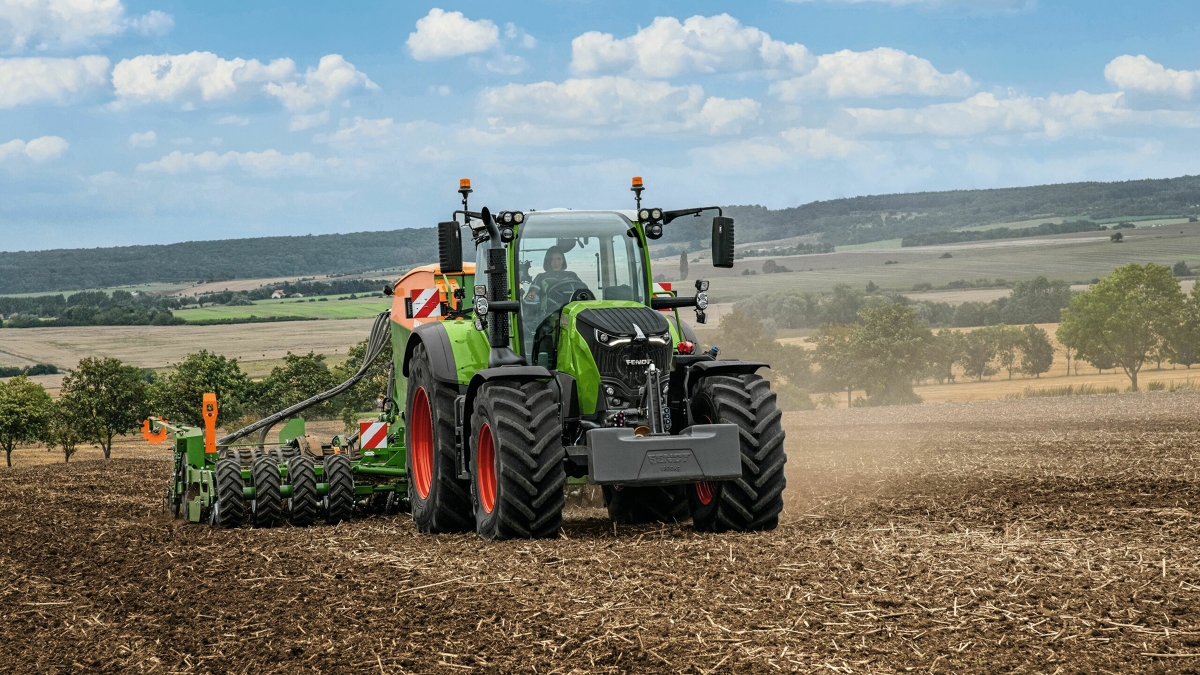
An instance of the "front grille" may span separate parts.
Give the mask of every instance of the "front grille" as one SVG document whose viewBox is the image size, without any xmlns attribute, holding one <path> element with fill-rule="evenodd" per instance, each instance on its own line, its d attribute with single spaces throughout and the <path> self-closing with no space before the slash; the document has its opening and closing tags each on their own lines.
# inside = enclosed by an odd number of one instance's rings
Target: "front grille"
<svg viewBox="0 0 1200 675">
<path fill-rule="evenodd" d="M 602 377 L 610 377 L 618 379 L 633 391 L 644 384 L 649 363 L 653 363 L 658 370 L 665 372 L 669 371 L 672 348 L 670 344 L 638 343 L 628 343 L 614 347 L 608 347 L 591 340 L 592 353 Z"/>
<path fill-rule="evenodd" d="M 660 313 L 643 306 L 639 307 L 617 307 L 589 309 L 580 313 L 577 328 L 589 346 L 602 378 L 618 381 L 627 388 L 627 395 L 632 395 L 645 383 L 646 371 L 652 362 L 659 371 L 669 372 L 673 350 L 669 336 L 667 323 Z M 638 330 L 646 337 L 665 337 L 664 343 L 626 341 L 635 338 Z M 621 341 L 612 347 L 597 340 L 598 331 L 607 334 L 612 342 Z"/>
</svg>

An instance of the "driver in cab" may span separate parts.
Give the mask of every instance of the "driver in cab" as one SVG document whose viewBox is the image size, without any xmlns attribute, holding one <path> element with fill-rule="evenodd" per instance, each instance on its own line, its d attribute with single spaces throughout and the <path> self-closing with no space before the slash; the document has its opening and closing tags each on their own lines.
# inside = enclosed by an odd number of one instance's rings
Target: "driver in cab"
<svg viewBox="0 0 1200 675">
<path fill-rule="evenodd" d="M 547 291 L 564 282 L 571 281 L 581 287 L 587 288 L 585 283 L 573 272 L 567 269 L 567 264 L 564 254 L 558 246 L 551 246 L 546 252 L 543 263 L 544 272 L 537 274 L 524 298 L 526 303 L 536 303 L 544 299 Z"/>
</svg>

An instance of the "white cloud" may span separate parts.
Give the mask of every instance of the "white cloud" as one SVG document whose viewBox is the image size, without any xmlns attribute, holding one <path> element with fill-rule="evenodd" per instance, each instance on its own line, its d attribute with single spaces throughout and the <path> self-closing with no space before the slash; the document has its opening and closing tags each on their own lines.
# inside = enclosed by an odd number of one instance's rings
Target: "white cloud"
<svg viewBox="0 0 1200 675">
<path fill-rule="evenodd" d="M 513 22 L 508 22 L 505 28 L 505 37 L 511 40 L 518 40 L 523 48 L 530 49 L 536 47 L 537 41 L 534 37 L 518 27 Z"/>
<path fill-rule="evenodd" d="M 695 149 L 690 153 L 700 163 L 718 172 L 760 172 L 765 169 L 804 160 L 842 159 L 865 150 L 867 146 L 860 142 L 838 136 L 827 129 L 798 127 L 785 130 L 774 136 L 763 136 Z"/>
<path fill-rule="evenodd" d="M 303 76 L 297 75 L 295 62 L 287 58 L 276 59 L 266 64 L 254 59 L 225 59 L 207 51 L 176 55 L 144 55 L 120 61 L 113 69 L 112 80 L 120 105 L 155 103 L 181 103 L 185 110 L 194 109 L 196 102 L 212 103 L 262 93 L 275 97 L 290 111 L 303 112 L 318 106 L 327 106 L 356 89 L 378 90 L 378 86 L 339 54 L 322 56 L 317 67 L 308 69 Z"/>
<path fill-rule="evenodd" d="M 63 138 L 56 136 L 44 136 L 27 141 L 16 139 L 0 144 L 0 162 L 23 156 L 35 162 L 42 163 L 59 157 L 69 148 L 69 143 Z"/>
<path fill-rule="evenodd" d="M 1200 83 L 1200 71 L 1179 70 L 1169 69 L 1143 55 L 1123 55 L 1113 59 L 1104 69 L 1104 74 L 1107 81 L 1124 90 L 1154 94 L 1170 95 L 1189 100 Z"/>
<path fill-rule="evenodd" d="M 1100 128 L 1114 124 L 1136 121 L 1187 126 L 1194 124 L 1194 114 L 1173 115 L 1168 111 L 1135 112 L 1125 106 L 1123 93 L 1095 94 L 1081 91 L 1066 95 L 1055 94 L 1045 97 L 1018 96 L 1009 98 L 999 98 L 991 93 L 981 93 L 959 102 L 940 104 L 919 108 L 878 109 L 866 108 L 845 108 L 852 121 L 854 131 L 865 134 L 885 134 L 948 136 L 965 136 L 1016 133 L 1042 133 L 1054 137 L 1075 131 Z"/>
<path fill-rule="evenodd" d="M 18 58 L 0 59 L 0 109 L 9 108 L 24 104 L 43 102 L 63 103 L 74 95 L 89 89 L 103 85 L 107 79 L 109 60 L 103 56 L 84 56 L 76 58 Z"/>
<path fill-rule="evenodd" d="M 569 79 L 561 83 L 512 84 L 487 90 L 482 94 L 482 107 L 493 133 L 509 137 L 556 139 L 565 135 L 579 137 L 614 133 L 620 135 L 689 131 L 698 131 L 711 134 L 735 133 L 758 117 L 759 103 L 749 99 L 729 100 L 715 97 L 705 98 L 703 89 L 697 85 L 681 87 L 662 82 L 638 80 L 623 77 L 608 76 L 599 78 Z"/>
<path fill-rule="evenodd" d="M 337 159 L 318 160 L 309 152 L 287 154 L 271 149 L 260 152 L 228 152 L 221 154 L 211 151 L 199 153 L 185 153 L 175 151 L 154 162 L 144 163 L 137 166 L 138 171 L 165 173 L 175 175 L 195 172 L 217 173 L 231 168 L 236 168 L 253 175 L 264 177 L 272 177 L 284 175 L 313 174 L 325 167 L 335 166 L 339 163 Z"/>
<path fill-rule="evenodd" d="M 833 157 L 842 158 L 854 153 L 863 151 L 866 146 L 859 142 L 838 136 L 826 129 L 798 127 L 783 131 L 780 135 L 792 152 L 801 156 L 814 159 L 821 159 Z"/>
<path fill-rule="evenodd" d="M 786 101 L 795 101 L 807 94 L 821 94 L 832 98 L 901 95 L 935 96 L 964 95 L 975 87 L 969 76 L 960 70 L 949 74 L 940 72 L 927 60 L 896 49 L 882 47 L 864 52 L 845 50 L 819 56 L 815 68 L 802 76 L 772 84 L 771 91 Z"/>
<path fill-rule="evenodd" d="M 343 128 L 329 135 L 318 135 L 313 139 L 317 142 L 342 143 L 371 139 L 377 139 L 387 136 L 394 128 L 394 118 L 370 119 L 357 117 L 351 122 L 342 119 Z"/>
<path fill-rule="evenodd" d="M 247 117 L 234 115 L 227 115 L 216 120 L 216 124 L 222 125 L 239 126 L 248 126 L 251 120 Z"/>
<path fill-rule="evenodd" d="M 812 56 L 806 47 L 774 40 L 766 33 L 757 28 L 745 26 L 727 13 L 711 17 L 693 16 L 681 22 L 673 17 L 656 17 L 651 24 L 630 37 L 618 39 L 611 34 L 593 31 L 582 34 L 572 41 L 572 69 L 581 75 L 608 72 L 621 72 L 657 78 L 667 78 L 690 72 L 708 73 L 774 69 L 799 72 L 811 66 Z"/>
<path fill-rule="evenodd" d="M 448 58 L 486 51 L 499 46 L 499 28 L 491 21 L 486 19 L 475 21 L 466 18 L 462 12 L 457 11 L 447 12 L 439 8 L 432 8 L 427 15 L 416 22 L 416 31 L 410 34 L 406 43 L 414 59 L 424 61 Z"/>
<path fill-rule="evenodd" d="M 121 0 L 0 0 L 0 49 L 20 51 L 32 46 L 40 50 L 78 47 L 91 45 L 97 41 L 116 36 L 130 29 L 146 35 L 160 35 L 170 30 L 173 25 L 173 18 L 157 9 L 141 17 L 127 18 Z"/>
<path fill-rule="evenodd" d="M 315 114 L 297 115 L 293 116 L 289 122 L 288 131 L 301 131 L 328 123 L 330 113 L 326 110 Z"/>
<path fill-rule="evenodd" d="M 528 63 L 523 57 L 499 53 L 485 63 L 485 68 L 491 72 L 504 75 L 514 75 L 522 72 L 528 68 Z"/>
<path fill-rule="evenodd" d="M 264 90 L 281 101 L 289 111 L 304 111 L 320 105 L 328 105 L 352 90 L 360 88 L 371 90 L 380 89 L 366 75 L 338 54 L 332 54 L 322 57 L 316 69 L 309 68 L 305 74 L 303 82 L 271 82 L 265 85 Z"/>
<path fill-rule="evenodd" d="M 170 140 L 171 144 L 178 146 L 189 146 L 194 143 L 194 139 L 190 137 L 177 137 Z"/>
<path fill-rule="evenodd" d="M 157 138 L 156 133 L 152 130 L 142 133 L 134 133 L 129 136 L 129 144 L 134 147 L 154 147 L 157 143 Z"/>
</svg>

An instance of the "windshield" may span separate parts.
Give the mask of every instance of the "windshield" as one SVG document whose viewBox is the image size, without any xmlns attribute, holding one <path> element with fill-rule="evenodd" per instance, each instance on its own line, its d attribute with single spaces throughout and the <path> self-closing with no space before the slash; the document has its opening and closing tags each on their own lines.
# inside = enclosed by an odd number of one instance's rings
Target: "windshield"
<svg viewBox="0 0 1200 675">
<path fill-rule="evenodd" d="M 529 213 L 519 233 L 517 257 L 521 304 L 520 321 L 522 347 L 531 364 L 553 367 L 556 360 L 557 318 L 562 307 L 570 301 L 597 299 L 606 300 L 632 300 L 645 303 L 646 285 L 641 256 L 636 237 L 629 235 L 630 222 L 617 213 Z"/>
</svg>

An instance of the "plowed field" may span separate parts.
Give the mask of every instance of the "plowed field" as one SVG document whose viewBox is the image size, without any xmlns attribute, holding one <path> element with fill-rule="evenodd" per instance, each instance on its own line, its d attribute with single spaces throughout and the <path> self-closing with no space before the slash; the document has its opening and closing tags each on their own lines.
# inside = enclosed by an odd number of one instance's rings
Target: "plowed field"
<svg viewBox="0 0 1200 675">
<path fill-rule="evenodd" d="M 788 415 L 789 485 L 783 524 L 772 533 L 699 535 L 688 525 L 613 527 L 598 509 L 574 506 L 557 541 L 484 543 L 471 535 L 418 536 L 406 516 L 365 518 L 333 528 L 222 531 L 173 522 L 160 513 L 169 468 L 165 460 L 130 458 L 0 470 L 0 672 L 415 672 L 687 672 L 691 673 L 862 672 L 1196 672 L 1200 658 L 1200 394 L 1180 392 L 794 413 Z"/>
</svg>

